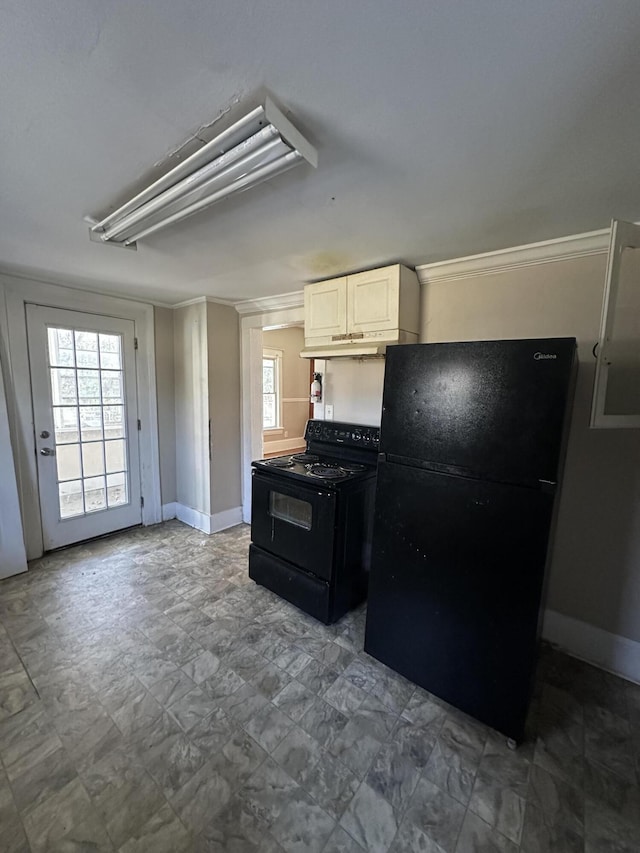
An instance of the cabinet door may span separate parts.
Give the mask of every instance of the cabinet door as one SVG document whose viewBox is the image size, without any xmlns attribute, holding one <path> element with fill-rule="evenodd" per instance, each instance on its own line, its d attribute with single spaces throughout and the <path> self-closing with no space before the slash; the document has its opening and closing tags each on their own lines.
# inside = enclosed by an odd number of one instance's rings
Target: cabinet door
<svg viewBox="0 0 640 853">
<path fill-rule="evenodd" d="M 640 227 L 631 223 L 613 220 L 611 230 L 611 236 L 604 295 L 591 416 L 591 426 L 597 428 L 640 427 Z"/>
<path fill-rule="evenodd" d="M 347 277 L 348 319 L 348 332 L 353 333 L 363 333 L 395 329 L 399 328 L 399 266 L 392 266 L 377 270 L 369 271 Z"/>
<path fill-rule="evenodd" d="M 347 327 L 346 314 L 347 310 L 346 277 L 335 279 L 305 286 L 304 291 L 305 338 L 329 337 L 346 333 Z"/>
</svg>

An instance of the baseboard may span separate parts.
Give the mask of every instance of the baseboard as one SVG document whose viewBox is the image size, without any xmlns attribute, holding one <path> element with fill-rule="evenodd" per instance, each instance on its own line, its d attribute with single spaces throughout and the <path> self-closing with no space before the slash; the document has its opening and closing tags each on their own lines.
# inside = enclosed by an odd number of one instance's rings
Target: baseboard
<svg viewBox="0 0 640 853">
<path fill-rule="evenodd" d="M 242 507 L 238 506 L 210 516 L 210 534 L 224 530 L 242 523 Z"/>
<path fill-rule="evenodd" d="M 162 520 L 164 521 L 176 518 L 176 511 L 177 503 L 173 502 L 162 505 Z"/>
<path fill-rule="evenodd" d="M 640 642 L 616 635 L 594 626 L 548 609 L 545 613 L 543 628 L 543 637 L 569 654 L 636 683 L 640 683 Z"/>
<path fill-rule="evenodd" d="M 174 516 L 184 523 L 207 534 L 215 533 L 237 525 L 242 523 L 242 507 L 236 507 L 211 515 L 206 514 L 186 505 L 177 502 L 172 505 L 176 508 Z"/>
<path fill-rule="evenodd" d="M 186 505 L 176 502 L 175 506 L 176 510 L 176 518 L 186 524 L 192 527 L 208 534 L 210 533 L 210 516 Z"/>
</svg>

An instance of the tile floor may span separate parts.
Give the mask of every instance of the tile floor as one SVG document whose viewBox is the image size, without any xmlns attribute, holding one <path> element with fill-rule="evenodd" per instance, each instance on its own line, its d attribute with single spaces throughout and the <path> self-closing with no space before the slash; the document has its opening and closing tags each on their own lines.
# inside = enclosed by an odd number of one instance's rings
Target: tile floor
<svg viewBox="0 0 640 853">
<path fill-rule="evenodd" d="M 322 626 L 247 579 L 248 527 L 242 526 L 208 538 L 175 521 L 59 552 L 41 560 L 25 575 L 0 582 L 0 850 L 5 851 L 107 851 L 165 853 L 184 851 L 254 851 L 440 853 L 566 853 L 625 853 L 640 850 L 640 688 L 548 649 L 543 652 L 528 741 L 516 753 L 508 751 L 504 738 L 412 685 L 362 652 L 364 610 L 351 614 L 333 627 Z"/>
</svg>

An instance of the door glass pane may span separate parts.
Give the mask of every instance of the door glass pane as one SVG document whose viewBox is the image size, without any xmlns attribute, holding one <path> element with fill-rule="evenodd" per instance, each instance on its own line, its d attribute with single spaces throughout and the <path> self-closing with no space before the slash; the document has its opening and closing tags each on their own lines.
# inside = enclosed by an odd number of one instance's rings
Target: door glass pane
<svg viewBox="0 0 640 853">
<path fill-rule="evenodd" d="M 75 366 L 75 356 L 73 331 L 65 329 L 48 328 L 49 356 L 50 365 L 55 366 Z"/>
<path fill-rule="evenodd" d="M 121 404 L 123 401 L 123 392 L 121 375 L 120 371 L 102 371 L 102 402 L 105 404 Z"/>
<path fill-rule="evenodd" d="M 76 371 L 73 369 L 51 368 L 51 378 L 52 400 L 53 405 L 70 405 L 77 403 Z"/>
<path fill-rule="evenodd" d="M 129 485 L 128 480 L 122 339 L 121 335 L 50 327 L 47 332 L 50 379 L 51 385 L 60 518 L 64 519 L 129 504 Z"/>
<path fill-rule="evenodd" d="M 125 437 L 125 429 L 124 410 L 123 406 L 104 406 L 104 422 L 106 438 L 116 438 Z"/>
<path fill-rule="evenodd" d="M 75 331 L 75 338 L 76 362 L 78 367 L 93 367 L 97 368 L 99 366 L 98 345 L 98 336 L 96 332 L 80 331 Z"/>
<path fill-rule="evenodd" d="M 82 476 L 82 472 L 80 460 L 80 445 L 76 444 L 62 444 L 56 451 L 58 478 L 59 482 L 78 479 Z"/>
<path fill-rule="evenodd" d="M 63 519 L 84 514 L 83 491 L 82 479 L 76 481 L 60 483 L 58 487 L 59 493 L 59 499 L 60 517 Z"/>
<path fill-rule="evenodd" d="M 95 442 L 83 443 L 82 448 L 82 460 L 84 477 L 91 477 L 103 474 L 104 472 L 103 443 L 102 441 Z"/>
<path fill-rule="evenodd" d="M 67 443 L 71 443 L 78 442 L 79 438 L 78 413 L 77 407 L 54 407 L 53 413 L 54 419 L 55 441 L 56 445 Z"/>
<path fill-rule="evenodd" d="M 105 442 L 105 446 L 106 468 L 107 472 L 116 472 L 125 470 L 125 459 L 124 440 L 114 440 Z"/>
<path fill-rule="evenodd" d="M 120 340 L 120 336 L 116 335 L 100 334 L 99 337 L 100 359 L 100 364 L 103 369 L 110 369 L 121 370 Z"/>
<path fill-rule="evenodd" d="M 77 371 L 78 377 L 78 400 L 81 405 L 88 405 L 101 404 L 100 370 L 79 370 Z"/>
<path fill-rule="evenodd" d="M 113 474 L 107 475 L 107 495 L 109 507 L 118 506 L 128 503 L 127 494 L 127 482 L 125 472 Z"/>
<path fill-rule="evenodd" d="M 80 406 L 79 411 L 82 441 L 89 441 L 98 440 L 103 437 L 102 424 L 102 411 L 100 406 Z"/>
<path fill-rule="evenodd" d="M 310 530 L 312 526 L 312 506 L 309 502 L 276 492 L 270 491 L 270 509 L 269 511 L 271 516 L 307 530 Z"/>
<path fill-rule="evenodd" d="M 106 508 L 106 489 L 104 477 L 84 478 L 84 495 L 86 512 L 91 512 Z"/>
</svg>

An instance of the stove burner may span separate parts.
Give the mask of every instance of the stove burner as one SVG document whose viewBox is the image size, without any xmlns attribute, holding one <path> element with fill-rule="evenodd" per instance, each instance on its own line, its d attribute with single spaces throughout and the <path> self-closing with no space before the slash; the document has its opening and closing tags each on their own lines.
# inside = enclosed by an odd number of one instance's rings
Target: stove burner
<svg viewBox="0 0 640 853">
<path fill-rule="evenodd" d="M 320 464 L 315 464 L 308 467 L 309 475 L 324 479 L 337 479 L 345 476 L 345 472 L 340 468 L 332 465 Z"/>
<path fill-rule="evenodd" d="M 366 466 L 360 464 L 354 463 L 340 463 L 340 467 L 343 471 L 351 473 L 355 473 L 366 470 Z"/>
<path fill-rule="evenodd" d="M 304 453 L 296 454 L 291 456 L 291 460 L 301 463 L 315 463 L 319 462 L 320 458 L 318 455 L 314 454 Z"/>
<path fill-rule="evenodd" d="M 285 468 L 292 467 L 294 463 L 289 457 L 284 458 L 280 457 L 265 460 L 265 464 L 278 468 Z"/>
</svg>

